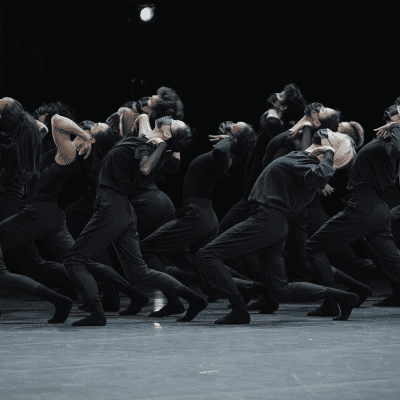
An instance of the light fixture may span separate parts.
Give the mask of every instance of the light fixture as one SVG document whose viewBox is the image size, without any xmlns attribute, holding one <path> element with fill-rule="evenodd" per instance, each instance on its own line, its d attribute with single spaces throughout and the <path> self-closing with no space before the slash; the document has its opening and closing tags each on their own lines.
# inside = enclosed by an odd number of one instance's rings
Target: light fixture
<svg viewBox="0 0 400 400">
<path fill-rule="evenodd" d="M 140 7 L 140 19 L 145 22 L 149 22 L 154 16 L 154 8 L 156 8 L 152 5 L 143 5 L 141 6 Z"/>
</svg>

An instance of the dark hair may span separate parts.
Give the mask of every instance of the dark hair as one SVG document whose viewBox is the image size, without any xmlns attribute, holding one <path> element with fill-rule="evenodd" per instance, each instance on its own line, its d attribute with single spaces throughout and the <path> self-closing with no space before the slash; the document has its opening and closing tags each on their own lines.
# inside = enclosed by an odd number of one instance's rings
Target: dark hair
<svg viewBox="0 0 400 400">
<path fill-rule="evenodd" d="M 104 157 L 107 153 L 121 138 L 110 126 L 104 131 L 99 131 L 95 136 L 95 142 L 92 146 L 92 150 L 88 158 L 84 162 L 84 169 L 89 180 L 98 178 L 100 166 L 102 162 Z"/>
<path fill-rule="evenodd" d="M 178 120 L 182 120 L 184 114 L 183 109 L 183 104 L 179 97 L 174 90 L 166 87 L 160 87 L 157 91 L 162 101 L 159 101 L 152 107 L 150 112 L 149 119 L 151 126 L 154 126 L 155 121 L 160 118 L 166 116 L 170 116 L 174 119 Z"/>
<path fill-rule="evenodd" d="M 253 126 L 247 123 L 244 128 L 237 132 L 230 134 L 237 139 L 237 140 L 232 147 L 232 152 L 240 161 L 253 150 L 255 144 L 256 138 L 255 132 Z"/>
<path fill-rule="evenodd" d="M 12 103 L 2 110 L 0 121 L 0 130 L 11 135 L 0 138 L 0 174 L 4 173 L 11 176 L 17 176 L 25 181 L 29 180 L 34 176 L 38 176 L 41 164 L 42 148 L 42 143 L 39 129 L 33 117 L 28 113 L 24 111 L 20 103 L 12 99 Z"/>
<path fill-rule="evenodd" d="M 106 119 L 106 124 L 108 124 L 117 135 L 120 135 L 120 126 L 119 128 L 120 117 L 118 113 L 119 112 L 115 112 Z"/>
<path fill-rule="evenodd" d="M 400 97 L 397 97 L 393 102 L 394 105 L 400 106 Z"/>
<path fill-rule="evenodd" d="M 131 101 L 126 102 L 120 107 L 123 107 L 132 108 L 134 103 L 135 103 L 135 102 L 131 100 Z"/>
<path fill-rule="evenodd" d="M 289 121 L 293 121 L 298 122 L 304 115 L 304 110 L 308 104 L 304 98 L 299 87 L 294 83 L 290 83 L 284 87 L 285 99 L 283 105 L 287 107 L 282 113 L 281 119 L 284 123 L 288 123 Z"/>
<path fill-rule="evenodd" d="M 321 124 L 317 129 L 329 129 L 334 132 L 337 132 L 341 118 L 341 112 L 337 110 L 333 110 L 336 111 L 330 115 L 329 116 L 324 118 L 320 116 L 319 120 Z"/>
<path fill-rule="evenodd" d="M 76 123 L 78 123 L 78 121 L 74 111 L 71 108 L 61 101 L 56 102 L 45 103 L 40 107 L 35 110 L 33 114 L 33 117 L 38 120 L 41 115 L 46 115 L 44 122 L 50 133 L 52 128 L 51 125 L 51 118 L 57 114 L 61 116 L 65 117 L 71 120 Z"/>
<path fill-rule="evenodd" d="M 192 129 L 195 135 L 196 134 L 194 128 L 187 125 L 184 127 L 180 127 L 174 132 L 171 131 L 172 137 L 167 140 L 168 149 L 174 152 L 181 152 L 187 149 L 187 147 L 193 142 Z"/>
</svg>

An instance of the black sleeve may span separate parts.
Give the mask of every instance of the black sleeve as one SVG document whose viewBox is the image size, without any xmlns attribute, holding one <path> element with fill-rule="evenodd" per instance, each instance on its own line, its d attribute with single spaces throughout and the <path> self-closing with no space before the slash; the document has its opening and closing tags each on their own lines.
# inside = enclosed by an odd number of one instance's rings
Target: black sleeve
<svg viewBox="0 0 400 400">
<path fill-rule="evenodd" d="M 389 156 L 393 158 L 400 159 L 400 125 L 396 123 L 390 127 L 390 135 L 388 139 L 385 139 L 384 147 L 386 152 Z"/>
<path fill-rule="evenodd" d="M 212 160 L 214 164 L 217 168 L 228 168 L 229 161 L 228 157 L 232 146 L 234 142 L 233 141 L 233 137 L 228 137 L 218 142 L 215 146 L 212 151 Z"/>
<path fill-rule="evenodd" d="M 174 174 L 178 172 L 180 168 L 180 160 L 175 157 L 174 157 L 172 152 L 169 152 L 164 155 L 162 167 L 164 171 L 170 174 Z"/>
<path fill-rule="evenodd" d="M 140 162 L 139 164 L 141 173 L 145 175 L 149 175 L 157 166 L 159 162 L 167 148 L 167 143 L 163 142 L 159 144 L 154 152 L 152 152 L 150 156 L 146 156 L 144 155 L 140 158 Z"/>
<path fill-rule="evenodd" d="M 303 180 L 303 184 L 308 188 L 312 188 L 315 187 L 320 188 L 324 188 L 327 183 L 334 173 L 333 164 L 333 157 L 334 155 L 332 151 L 327 151 L 323 160 L 317 164 L 309 163 L 311 164 L 304 164 L 300 163 L 293 166 L 293 170 L 298 177 Z"/>
<path fill-rule="evenodd" d="M 282 148 L 283 148 L 287 137 L 291 135 L 291 132 L 287 131 L 278 135 L 270 141 L 266 149 L 266 151 L 263 160 L 262 165 L 263 171 L 274 159 L 275 154 Z"/>
</svg>

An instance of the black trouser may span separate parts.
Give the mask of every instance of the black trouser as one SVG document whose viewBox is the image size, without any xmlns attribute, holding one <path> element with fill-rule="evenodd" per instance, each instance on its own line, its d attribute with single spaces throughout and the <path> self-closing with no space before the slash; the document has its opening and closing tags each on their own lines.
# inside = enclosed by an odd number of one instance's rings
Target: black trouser
<svg viewBox="0 0 400 400">
<path fill-rule="evenodd" d="M 175 220 L 176 216 L 175 206 L 169 197 L 163 192 L 157 188 L 144 191 L 139 191 L 136 195 L 129 198 L 129 200 L 134 210 L 137 217 L 137 230 L 140 240 L 142 241 L 159 228 L 171 221 Z M 186 246 L 184 249 L 180 249 L 179 254 L 175 254 L 174 260 L 178 267 L 185 270 L 194 271 L 195 269 L 192 265 L 189 249 Z M 165 256 L 160 258 L 164 265 L 168 265 L 172 262 Z M 164 268 L 161 272 L 167 272 Z M 150 264 L 148 268 L 152 268 Z"/>
<path fill-rule="evenodd" d="M 197 252 L 196 257 L 196 263 L 201 273 L 207 280 L 212 287 L 217 287 L 229 296 L 235 295 L 235 285 L 227 268 L 221 260 L 231 257 L 237 257 L 250 252 L 256 252 L 258 256 L 258 261 L 263 272 L 269 294 L 274 301 L 281 302 L 313 301 L 323 299 L 326 291 L 326 287 L 305 283 L 289 283 L 285 271 L 285 267 L 282 254 L 288 230 L 288 224 L 286 216 L 277 210 L 256 205 L 252 207 L 251 215 L 247 220 L 236 225 Z"/>
<path fill-rule="evenodd" d="M 157 189 L 158 190 L 153 190 L 139 191 L 136 195 L 129 198 L 129 200 L 137 216 L 137 229 L 140 240 L 143 240 L 160 227 L 169 222 L 175 219 L 175 208 L 170 198 L 163 192 Z"/>
<path fill-rule="evenodd" d="M 20 266 L 24 270 L 27 275 L 33 279 L 59 282 L 64 283 L 70 281 L 63 264 L 42 259 L 34 242 L 31 242 L 16 248 L 3 249 L 8 251 L 12 257 Z M 18 210 L 24 208 L 22 199 L 15 195 L 0 195 L 0 222 L 18 213 Z"/>
<path fill-rule="evenodd" d="M 390 213 L 391 215 L 391 232 L 392 234 L 397 247 L 400 247 L 400 205 L 391 209 Z"/>
<path fill-rule="evenodd" d="M 203 246 L 216 237 L 218 230 L 218 219 L 212 207 L 212 201 L 207 199 L 191 198 L 186 200 L 182 206 L 177 211 L 177 218 L 160 227 L 140 243 L 141 250 L 149 267 L 158 270 L 163 270 L 160 257 L 167 255 L 175 263 L 179 266 L 186 262 L 192 265 L 187 270 L 195 269 L 192 259 L 187 259 L 186 254 L 182 254 L 181 249 L 188 247 L 192 256 Z M 182 259 L 178 258 L 185 257 Z"/>
<path fill-rule="evenodd" d="M 356 262 L 360 259 L 348 242 L 339 248 L 327 254 L 328 259 L 331 265 L 352 276 L 363 275 L 364 273 L 363 269 Z M 330 220 L 330 218 L 323 208 L 320 195 L 317 193 L 312 203 L 307 206 L 308 222 L 308 237 L 310 237 L 318 231 L 324 224 Z"/>
<path fill-rule="evenodd" d="M 374 191 L 370 191 L 361 194 L 368 202 L 370 207 L 368 211 L 364 213 L 357 209 L 348 207 L 343 211 L 334 216 L 326 223 L 307 241 L 306 250 L 310 261 L 312 265 L 318 265 L 327 269 L 329 262 L 325 254 L 330 252 L 365 236 L 367 241 L 380 261 L 379 266 L 383 269 L 387 276 L 398 284 L 400 283 L 400 251 L 396 246 L 391 231 L 391 218 L 390 211 L 386 203 Z"/>
<path fill-rule="evenodd" d="M 113 243 L 124 271 L 131 283 L 150 286 L 168 293 L 176 294 L 176 291 L 183 287 L 178 281 L 166 274 L 148 268 L 142 257 L 139 245 L 138 235 L 136 230 L 137 220 L 135 213 L 127 198 L 110 189 L 99 186 L 95 203 L 95 213 L 67 255 L 64 264 L 70 276 L 85 298 L 93 298 L 93 296 L 98 295 L 97 286 L 92 276 L 93 268 L 91 260 L 105 248 Z"/>
<path fill-rule="evenodd" d="M 85 227 L 89 222 L 93 216 L 94 212 L 94 206 L 95 196 L 83 196 L 73 203 L 64 210 L 65 214 L 66 222 L 66 226 L 68 230 L 74 239 L 74 240 L 78 240 L 77 239 Z M 114 262 L 118 261 L 111 257 L 108 250 L 113 251 L 110 245 L 110 249 L 103 249 L 95 259 L 97 261 L 101 263 L 109 266 L 115 268 Z"/>
<path fill-rule="evenodd" d="M 32 246 L 34 240 L 41 239 L 48 253 L 52 255 L 53 259 L 62 262 L 65 255 L 69 248 L 73 246 L 74 241 L 65 226 L 65 219 L 63 211 L 56 204 L 45 202 L 35 202 L 21 208 L 19 213 L 12 216 L 6 219 L 0 223 L 0 247 L 6 249 L 19 249 L 23 246 Z M 20 275 L 10 274 L 6 269 L 2 255 L 0 253 L 0 283 L 2 288 L 14 288 L 33 293 L 40 284 L 29 278 Z M 61 280 L 63 276 L 67 282 L 69 279 L 65 272 L 64 268 L 58 267 L 53 265 L 50 269 L 53 273 L 51 277 L 57 276 Z M 47 279 L 50 277 L 42 275 Z"/>
</svg>

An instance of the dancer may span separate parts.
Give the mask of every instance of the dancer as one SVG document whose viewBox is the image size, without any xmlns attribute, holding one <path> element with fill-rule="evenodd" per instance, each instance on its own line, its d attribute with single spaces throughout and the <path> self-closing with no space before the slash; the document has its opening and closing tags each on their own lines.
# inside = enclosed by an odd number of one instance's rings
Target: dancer
<svg viewBox="0 0 400 400">
<path fill-rule="evenodd" d="M 2 220 L 6 218 L 0 225 L 6 223 L 10 220 L 9 216 L 17 212 L 16 208 L 21 206 L 25 182 L 38 173 L 41 161 L 41 136 L 37 124 L 31 115 L 25 112 L 21 104 L 13 98 L 5 97 L 0 100 L 0 129 L 1 133 L 0 142 L 0 211 Z M 0 249 L 0 289 L 15 289 L 23 291 L 50 302 L 55 306 L 55 313 L 48 323 L 59 323 L 64 322 L 73 304 L 72 300 L 49 289 L 45 286 L 28 277 L 8 272 L 3 259 L 2 248 L 8 248 L 16 247 L 22 253 L 12 252 L 17 261 L 31 274 L 43 279 L 48 272 L 49 277 L 68 280 L 69 279 L 61 265 L 43 263 L 31 239 L 22 247 L 23 243 L 15 245 L 12 241 L 9 247 L 5 241 L 1 240 Z M 6 238 L 7 234 L 1 230 L 0 239 Z M 17 235 L 24 235 L 22 231 Z M 30 261 L 33 265 L 29 266 Z"/>
<path fill-rule="evenodd" d="M 296 84 L 292 83 L 285 86 L 283 92 L 274 94 L 269 97 L 267 103 L 271 108 L 262 115 L 260 122 L 261 128 L 258 132 L 254 147 L 247 158 L 245 167 L 244 178 L 244 191 L 242 197 L 228 212 L 221 221 L 219 225 L 219 234 L 223 234 L 226 230 L 248 218 L 250 214 L 250 206 L 248 202 L 248 197 L 257 179 L 263 170 L 262 161 L 269 142 L 281 132 L 293 126 L 295 121 L 299 120 L 304 115 L 304 110 L 307 104 L 300 90 Z M 210 135 L 211 141 L 217 140 L 214 136 Z M 220 134 L 225 134 L 221 129 Z"/>
<path fill-rule="evenodd" d="M 320 144 L 314 144 L 304 151 L 293 152 L 274 161 L 260 175 L 249 196 L 249 202 L 253 204 L 251 216 L 245 221 L 236 225 L 200 250 L 196 255 L 198 270 L 217 286 L 235 300 L 230 314 L 215 322 L 221 324 L 249 324 L 250 316 L 245 305 L 237 295 L 237 291 L 222 260 L 234 256 L 238 256 L 250 252 L 257 251 L 260 263 L 264 264 L 265 280 L 269 294 L 274 301 L 313 301 L 321 299 L 333 299 L 341 305 L 341 316 L 335 320 L 347 320 L 353 308 L 360 299 L 356 294 L 307 283 L 288 283 L 282 254 L 288 230 L 288 218 L 290 214 L 309 204 L 312 200 L 318 188 L 323 188 L 333 175 L 336 168 L 344 166 L 349 163 L 354 155 L 352 143 L 347 136 L 324 129 L 318 131 L 323 138 Z M 321 125 L 318 116 L 312 114 L 313 125 Z M 327 115 L 335 111 L 326 111 Z M 335 158 L 335 149 L 339 153 Z M 325 271 L 320 271 L 321 276 Z"/>
<path fill-rule="evenodd" d="M 90 134 L 84 131 L 72 121 L 56 114 L 52 119 L 52 132 L 57 148 L 46 153 L 43 161 L 40 175 L 33 192 L 29 194 L 24 207 L 16 214 L 0 223 L 0 245 L 9 248 L 18 247 L 37 239 L 42 239 L 42 243 L 55 260 L 62 262 L 67 252 L 74 245 L 74 240 L 65 226 L 65 216 L 62 209 L 57 204 L 59 195 L 68 179 L 75 173 L 83 168 L 85 161 L 91 164 L 93 168 L 97 168 L 106 152 L 115 144 L 107 124 L 96 123 L 91 129 Z M 107 282 L 128 295 L 132 301 L 142 295 L 115 271 L 112 268 L 90 261 L 93 274 L 99 282 Z M 59 322 L 64 322 L 69 313 L 70 309 L 62 311 L 62 318 L 55 318 Z M 91 144 L 95 141 L 94 137 L 98 138 L 91 158 Z M 70 134 L 77 135 L 76 139 L 70 141 Z"/>
<path fill-rule="evenodd" d="M 37 120 L 43 123 L 47 128 L 47 132 L 51 132 L 51 121 L 52 117 L 56 114 L 63 116 L 77 123 L 77 118 L 73 109 L 61 101 L 56 102 L 43 103 L 43 105 L 36 109 L 33 113 L 33 117 Z M 52 135 L 45 135 L 43 139 L 43 154 L 52 149 L 55 149 L 55 144 L 53 140 Z"/>
<path fill-rule="evenodd" d="M 383 118 L 387 121 L 393 120 L 390 125 L 386 125 L 387 131 L 378 130 L 377 137 L 359 151 L 349 175 L 349 183 L 347 188 L 350 195 L 343 199 L 346 208 L 327 222 L 307 241 L 306 249 L 310 262 L 315 263 L 325 268 L 329 264 L 325 254 L 364 236 L 380 261 L 379 265 L 393 282 L 398 286 L 400 282 L 400 251 L 395 245 L 391 231 L 391 221 L 390 210 L 384 201 L 383 194 L 386 189 L 395 184 L 399 171 L 400 147 L 400 125 L 396 121 L 400 122 L 398 106 L 392 106 L 385 111 Z M 391 296 L 383 301 L 387 303 L 400 305 L 399 296 Z"/>
<path fill-rule="evenodd" d="M 175 120 L 167 127 L 162 126 L 151 131 L 148 116 L 144 114 L 139 117 L 139 126 L 144 125 L 147 134 L 137 138 L 129 136 L 122 140 L 108 152 L 101 165 L 94 215 L 81 234 L 73 247 L 68 253 L 64 262 L 65 267 L 87 302 L 91 315 L 79 321 L 74 322 L 73 326 L 102 326 L 106 325 L 106 319 L 97 290 L 97 286 L 92 276 L 90 260 L 98 254 L 101 249 L 113 243 L 124 270 L 130 281 L 136 284 L 147 285 L 181 297 L 189 302 L 189 308 L 182 320 L 191 320 L 208 305 L 207 301 L 189 289 L 167 274 L 149 269 L 141 256 L 136 228 L 137 218 L 128 198 L 138 179 L 138 174 L 148 175 L 155 168 L 167 146 L 165 141 L 169 141 L 170 148 L 175 151 L 182 151 L 190 144 L 191 140 L 190 130 L 183 122 Z M 136 314 L 149 300 L 148 295 L 142 294 L 137 303 L 132 309 L 130 315 Z M 157 149 L 152 145 L 157 143 Z"/>
<path fill-rule="evenodd" d="M 216 237 L 218 230 L 218 219 L 212 207 L 212 195 L 217 183 L 228 174 L 230 169 L 240 163 L 249 151 L 253 148 L 255 137 L 252 127 L 244 122 L 225 124 L 229 126 L 229 132 L 226 138 L 215 145 L 213 150 L 194 159 L 189 166 L 184 180 L 182 206 L 177 210 L 177 219 L 166 224 L 154 232 L 140 243 L 143 256 L 150 267 L 158 270 L 162 267 L 160 257 L 167 254 L 175 262 L 175 253 L 185 246 L 189 246 L 192 256 L 207 243 Z M 178 299 L 167 295 L 168 304 L 156 313 L 151 314 L 157 316 L 165 316 L 182 312 L 182 305 Z M 202 288 L 205 293 L 213 291 L 204 279 L 199 277 Z"/>
</svg>

